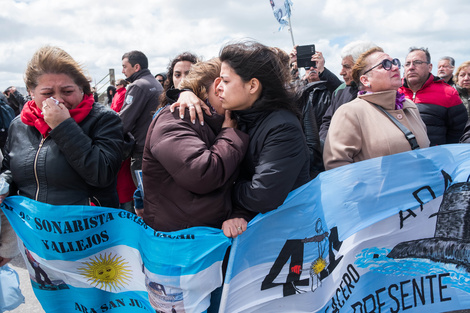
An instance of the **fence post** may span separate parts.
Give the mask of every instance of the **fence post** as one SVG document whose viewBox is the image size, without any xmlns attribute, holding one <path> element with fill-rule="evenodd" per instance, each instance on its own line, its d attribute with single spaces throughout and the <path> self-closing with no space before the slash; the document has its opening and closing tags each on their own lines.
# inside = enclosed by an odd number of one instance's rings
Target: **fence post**
<svg viewBox="0 0 470 313">
<path fill-rule="evenodd" d="M 115 83 L 115 74 L 114 69 L 109 69 L 110 85 L 113 85 L 114 87 Z"/>
</svg>

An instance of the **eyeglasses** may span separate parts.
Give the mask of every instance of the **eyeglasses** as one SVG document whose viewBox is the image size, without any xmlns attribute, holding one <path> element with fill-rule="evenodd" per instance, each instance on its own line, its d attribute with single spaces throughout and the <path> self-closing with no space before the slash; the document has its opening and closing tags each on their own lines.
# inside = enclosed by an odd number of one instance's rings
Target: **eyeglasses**
<svg viewBox="0 0 470 313">
<path fill-rule="evenodd" d="M 419 60 L 415 60 L 411 62 L 406 62 L 404 66 L 405 67 L 410 67 L 411 65 L 411 64 L 416 67 L 423 64 L 429 64 L 429 62 Z"/>
<path fill-rule="evenodd" d="M 393 60 L 385 59 L 383 60 L 378 64 L 374 66 L 362 74 L 364 75 L 372 70 L 377 67 L 381 65 L 385 70 L 389 71 L 391 70 L 393 65 L 397 66 L 399 68 L 401 67 L 401 63 L 400 63 L 399 59 L 395 58 Z"/>
</svg>

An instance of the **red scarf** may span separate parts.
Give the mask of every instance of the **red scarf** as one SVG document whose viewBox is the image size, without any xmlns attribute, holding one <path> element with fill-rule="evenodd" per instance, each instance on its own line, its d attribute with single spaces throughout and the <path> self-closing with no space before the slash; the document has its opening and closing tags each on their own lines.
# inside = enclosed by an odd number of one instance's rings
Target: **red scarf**
<svg viewBox="0 0 470 313">
<path fill-rule="evenodd" d="M 21 113 L 21 119 L 24 124 L 31 126 L 34 126 L 45 138 L 51 130 L 49 126 L 44 120 L 41 109 L 37 106 L 34 100 L 26 102 Z M 78 105 L 76 108 L 69 110 L 71 117 L 78 123 L 84 120 L 91 110 L 94 102 L 93 94 L 85 94 L 82 101 Z"/>
</svg>

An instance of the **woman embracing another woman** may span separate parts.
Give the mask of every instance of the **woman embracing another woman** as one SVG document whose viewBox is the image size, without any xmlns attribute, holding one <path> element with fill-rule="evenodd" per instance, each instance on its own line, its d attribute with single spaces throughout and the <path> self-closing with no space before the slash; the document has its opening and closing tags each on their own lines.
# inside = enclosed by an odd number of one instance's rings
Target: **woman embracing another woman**
<svg viewBox="0 0 470 313">
<path fill-rule="evenodd" d="M 283 203 L 289 192 L 301 186 L 309 181 L 309 156 L 305 138 L 293 98 L 287 87 L 290 80 L 277 53 L 271 48 L 256 42 L 244 42 L 227 45 L 223 48 L 220 54 L 221 64 L 221 82 L 218 88 L 223 108 L 234 112 L 237 118 L 239 128 L 250 136 L 250 142 L 246 156 L 242 164 L 241 172 L 233 191 L 233 199 L 236 206 L 251 212 L 252 216 L 258 213 L 265 213 L 275 209 Z"/>
<path fill-rule="evenodd" d="M 241 166 L 241 171 L 232 191 L 232 200 L 238 214 L 243 215 L 247 222 L 258 213 L 265 213 L 275 209 L 283 203 L 289 193 L 309 181 L 309 154 L 293 95 L 288 88 L 290 77 L 275 49 L 251 40 L 227 45 L 220 52 L 221 69 L 220 76 L 221 81 L 216 88 L 223 108 L 231 111 L 237 121 L 239 129 L 249 135 L 250 139 L 247 152 Z M 180 106 L 187 106 L 193 111 L 201 112 L 199 107 L 200 101 L 195 95 L 189 92 L 183 92 L 178 102 Z"/>
<path fill-rule="evenodd" d="M 204 100 L 211 110 L 211 116 L 206 116 L 206 126 L 190 122 L 189 115 L 180 120 L 179 112 L 171 112 L 167 106 L 163 106 L 150 125 L 144 149 L 143 164 L 144 207 L 143 214 L 144 221 L 155 230 L 164 231 L 174 231 L 196 226 L 204 226 L 220 228 L 226 220 L 230 220 L 232 215 L 231 188 L 238 173 L 238 169 L 246 151 L 248 143 L 248 136 L 236 128 L 236 123 L 222 107 L 215 88 L 219 80 L 220 62 L 217 58 L 204 62 L 200 62 L 193 66 L 189 74 L 180 84 L 185 88 L 190 89 L 199 97 Z"/>
</svg>

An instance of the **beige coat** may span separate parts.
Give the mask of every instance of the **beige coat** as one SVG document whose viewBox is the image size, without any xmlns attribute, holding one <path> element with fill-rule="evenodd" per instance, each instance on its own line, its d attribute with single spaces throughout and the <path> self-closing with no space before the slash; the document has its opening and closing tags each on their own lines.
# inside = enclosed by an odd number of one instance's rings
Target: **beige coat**
<svg viewBox="0 0 470 313">
<path fill-rule="evenodd" d="M 385 109 L 415 135 L 420 148 L 429 147 L 429 140 L 427 136 L 426 127 L 415 104 L 411 101 L 406 99 L 402 110 L 395 110 L 396 91 L 392 90 L 359 96 L 354 100 L 341 106 L 335 113 L 332 119 L 325 143 L 323 155 L 324 165 L 327 170 L 368 159 L 394 154 L 411 150 L 410 145 L 404 134 L 387 116 L 371 103 L 377 104 Z"/>
</svg>

